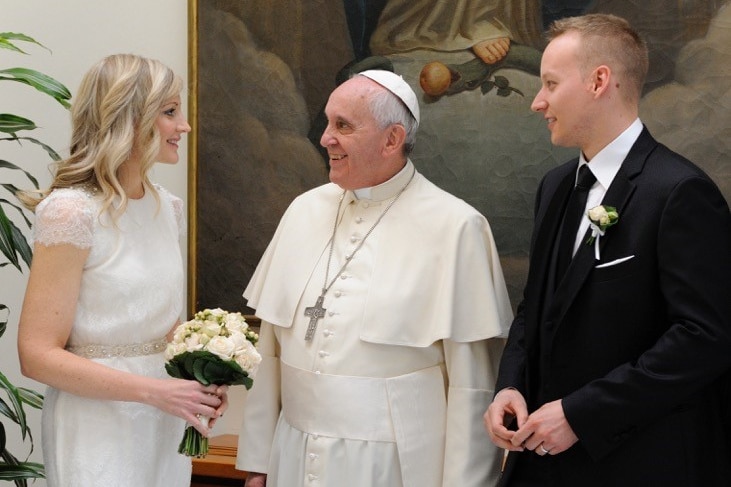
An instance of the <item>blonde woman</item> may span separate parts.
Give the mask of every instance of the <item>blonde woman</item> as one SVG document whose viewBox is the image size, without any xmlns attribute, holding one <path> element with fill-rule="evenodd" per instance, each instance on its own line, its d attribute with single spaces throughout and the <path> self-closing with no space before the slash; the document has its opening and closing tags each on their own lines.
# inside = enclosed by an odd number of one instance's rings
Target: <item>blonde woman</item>
<svg viewBox="0 0 731 487">
<path fill-rule="evenodd" d="M 19 327 L 18 347 L 23 374 L 48 385 L 42 419 L 42 443 L 48 486 L 58 486 L 188 486 L 190 482 L 190 459 L 176 452 L 186 421 L 206 435 L 211 430 L 198 419 L 198 414 L 218 418 L 227 406 L 226 389 L 168 377 L 165 372 L 163 353 L 167 336 L 181 316 L 183 299 L 183 265 L 179 245 L 184 223 L 183 201 L 148 180 L 148 173 L 154 162 L 177 164 L 179 140 L 191 129 L 181 111 L 181 81 L 169 68 L 154 60 L 132 55 L 112 55 L 100 61 L 85 75 L 72 107 L 72 137 L 69 157 L 59 162 L 50 188 L 41 194 L 25 193 L 22 200 L 36 215 L 34 230 L 34 255 Z"/>
</svg>

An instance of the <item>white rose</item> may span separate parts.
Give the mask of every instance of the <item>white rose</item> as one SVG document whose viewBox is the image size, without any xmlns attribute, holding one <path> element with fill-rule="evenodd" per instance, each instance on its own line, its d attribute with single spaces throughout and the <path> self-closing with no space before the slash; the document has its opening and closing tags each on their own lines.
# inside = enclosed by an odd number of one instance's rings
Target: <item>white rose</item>
<svg viewBox="0 0 731 487">
<path fill-rule="evenodd" d="M 243 332 L 236 330 L 232 330 L 228 338 L 234 343 L 236 352 L 241 351 L 239 350 L 244 350 L 245 345 L 248 341 L 245 334 Z"/>
<path fill-rule="evenodd" d="M 175 345 L 172 343 L 168 343 L 165 350 L 164 357 L 166 361 L 170 361 L 175 355 L 174 351 Z"/>
<path fill-rule="evenodd" d="M 203 349 L 203 345 L 200 340 L 201 336 L 197 333 L 192 333 L 189 337 L 185 338 L 184 342 L 187 351 L 191 352 Z"/>
<path fill-rule="evenodd" d="M 245 321 L 243 317 L 240 313 L 231 313 L 226 316 L 224 324 L 230 330 L 244 331 L 248 326 Z"/>
<path fill-rule="evenodd" d="M 168 344 L 165 351 L 165 360 L 168 361 L 172 360 L 174 357 L 188 350 L 187 349 L 186 344 L 181 342 L 174 342 Z"/>
<path fill-rule="evenodd" d="M 206 320 L 202 324 L 200 329 L 201 333 L 209 337 L 213 337 L 219 335 L 221 332 L 221 325 L 214 321 Z"/>
<path fill-rule="evenodd" d="M 185 322 L 176 327 L 175 331 L 174 329 L 173 341 L 177 342 L 181 342 L 190 334 L 190 330 L 191 322 Z"/>
<path fill-rule="evenodd" d="M 206 350 L 225 360 L 230 360 L 233 356 L 235 349 L 235 345 L 233 341 L 226 337 L 220 336 L 212 337 L 207 345 Z"/>
<path fill-rule="evenodd" d="M 216 317 L 222 317 L 226 315 L 226 312 L 220 308 L 214 308 L 216 309 L 207 310 L 210 314 Z"/>
<path fill-rule="evenodd" d="M 603 206 L 598 206 L 589 210 L 588 215 L 591 220 L 597 222 L 604 224 L 608 223 L 608 216 L 606 211 Z"/>
<path fill-rule="evenodd" d="M 236 362 L 243 370 L 247 372 L 252 379 L 255 375 L 262 360 L 263 359 L 252 343 L 247 340 L 243 347 L 237 352 L 234 358 Z"/>
</svg>

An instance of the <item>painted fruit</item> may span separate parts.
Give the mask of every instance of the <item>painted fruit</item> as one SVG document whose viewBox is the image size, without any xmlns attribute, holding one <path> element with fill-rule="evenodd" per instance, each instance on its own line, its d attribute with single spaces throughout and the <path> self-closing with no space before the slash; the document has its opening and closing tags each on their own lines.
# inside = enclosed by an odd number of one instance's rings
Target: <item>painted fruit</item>
<svg viewBox="0 0 731 487">
<path fill-rule="evenodd" d="M 451 81 L 451 73 L 448 67 L 440 62 L 436 61 L 428 63 L 424 66 L 420 74 L 420 86 L 425 93 L 432 96 L 439 96 L 446 92 L 450 85 Z"/>
</svg>

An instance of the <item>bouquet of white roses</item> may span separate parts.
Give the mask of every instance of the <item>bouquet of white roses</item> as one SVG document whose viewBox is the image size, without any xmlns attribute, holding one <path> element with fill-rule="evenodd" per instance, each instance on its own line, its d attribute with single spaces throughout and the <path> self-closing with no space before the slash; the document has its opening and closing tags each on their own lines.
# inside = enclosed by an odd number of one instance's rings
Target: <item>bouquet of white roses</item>
<svg viewBox="0 0 731 487">
<path fill-rule="evenodd" d="M 250 329 L 241 313 L 232 313 L 216 308 L 197 312 L 193 319 L 180 325 L 175 329 L 173 340 L 167 346 L 165 353 L 166 371 L 173 377 L 197 381 L 205 385 L 244 385 L 248 390 L 253 384 L 253 378 L 261 361 L 261 357 L 255 347 L 259 335 Z M 189 456 L 204 457 L 208 451 L 208 438 L 204 438 L 195 428 L 187 425 L 178 452 Z"/>
</svg>

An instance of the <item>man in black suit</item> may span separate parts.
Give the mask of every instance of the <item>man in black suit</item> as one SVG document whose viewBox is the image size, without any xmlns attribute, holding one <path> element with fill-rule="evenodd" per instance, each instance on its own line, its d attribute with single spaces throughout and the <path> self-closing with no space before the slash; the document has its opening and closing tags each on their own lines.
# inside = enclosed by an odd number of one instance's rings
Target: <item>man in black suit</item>
<svg viewBox="0 0 731 487">
<path fill-rule="evenodd" d="M 545 117 L 554 145 L 579 147 L 580 157 L 546 173 L 537 193 L 528 282 L 501 361 L 495 398 L 485 414 L 485 425 L 494 443 L 509 450 L 501 486 L 601 487 L 731 486 L 728 438 L 723 425 L 724 406 L 721 391 L 731 366 L 731 213 L 720 191 L 702 170 L 656 141 L 638 119 L 638 105 L 648 65 L 646 45 L 624 19 L 609 15 L 587 15 L 554 22 L 541 63 L 542 87 L 531 108 Z M 598 219 L 593 225 L 586 213 Z"/>
</svg>

